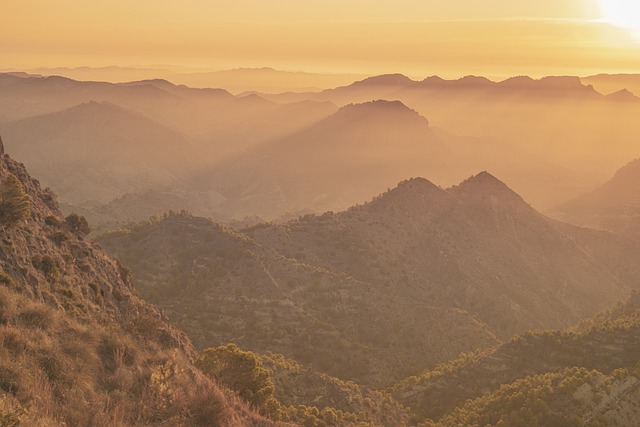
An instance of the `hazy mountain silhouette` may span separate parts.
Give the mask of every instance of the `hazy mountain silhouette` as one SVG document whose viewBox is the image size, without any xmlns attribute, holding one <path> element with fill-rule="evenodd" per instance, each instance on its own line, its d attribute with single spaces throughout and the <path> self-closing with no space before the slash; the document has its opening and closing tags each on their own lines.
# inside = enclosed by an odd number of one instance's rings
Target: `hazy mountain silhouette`
<svg viewBox="0 0 640 427">
<path fill-rule="evenodd" d="M 640 101 L 640 98 L 634 95 L 633 93 L 626 89 L 622 89 L 618 91 L 607 95 L 607 98 L 612 99 L 617 101 L 628 102 L 636 102 Z"/>
<path fill-rule="evenodd" d="M 117 84 L 101 82 L 81 82 L 57 76 L 22 78 L 0 73 L 0 125 L 28 117 L 61 111 L 76 105 L 92 101 L 111 103 L 141 114 L 178 131 L 203 144 L 203 148 L 211 147 L 219 158 L 257 143 L 287 134 L 327 116 L 336 109 L 331 104 L 311 102 L 297 103 L 294 107 L 267 101 L 260 97 L 236 97 L 221 89 L 197 89 L 175 85 L 165 80 L 157 79 Z M 232 145 L 240 145 L 232 149 Z"/>
<path fill-rule="evenodd" d="M 610 94 L 625 89 L 640 97 L 640 74 L 599 74 L 582 78 L 581 79 L 584 83 L 593 85 L 598 91 L 606 94 Z"/>
<path fill-rule="evenodd" d="M 612 231 L 620 234 L 640 237 L 640 159 L 636 159 L 617 171 L 609 181 L 592 191 L 549 210 L 550 215 L 562 220 L 579 225 Z"/>
<path fill-rule="evenodd" d="M 546 209 L 580 193 L 602 181 L 610 171 L 623 160 L 637 155 L 632 148 L 640 136 L 640 131 L 633 124 L 640 113 L 640 103 L 633 102 L 629 95 L 623 93 L 612 96 L 603 95 L 577 77 L 565 76 L 553 76 L 535 79 L 525 76 L 513 77 L 497 83 L 482 77 L 468 76 L 455 80 L 447 80 L 434 76 L 418 81 L 395 75 L 384 75 L 318 93 L 285 94 L 267 97 L 273 100 L 289 102 L 302 99 L 330 101 L 338 105 L 344 105 L 378 99 L 398 100 L 428 118 L 433 128 L 442 128 L 459 135 L 487 138 L 486 153 L 499 153 L 504 145 L 514 146 L 530 155 L 527 176 L 522 172 L 506 173 L 502 175 L 511 182 L 521 182 L 525 185 L 519 191 L 525 191 L 532 202 L 542 209 Z M 553 179 L 554 185 L 543 187 L 540 181 L 540 169 L 562 179 Z M 505 164 L 523 161 L 519 155 L 506 159 Z"/>
<path fill-rule="evenodd" d="M 449 150 L 432 132 L 426 119 L 399 102 L 376 101 L 368 103 L 345 106 L 333 115 L 287 137 L 270 142 L 259 149 L 239 158 L 229 166 L 212 171 L 210 178 L 206 175 L 196 178 L 200 181 L 224 186 L 214 188 L 237 204 L 226 207 L 231 211 L 253 210 L 254 214 L 270 218 L 286 212 L 309 208 L 318 210 L 343 209 L 358 201 L 363 201 L 386 188 L 389 182 L 396 182 L 408 175 L 426 175 L 439 177 L 449 172 L 452 160 L 448 154 Z"/>
<path fill-rule="evenodd" d="M 169 210 L 189 209 L 195 213 L 213 215 L 224 198 L 211 189 L 196 183 L 194 188 L 185 187 L 182 172 L 214 167 L 265 142 L 296 131 L 326 117 L 337 109 L 332 104 L 307 101 L 286 105 L 274 103 L 256 95 L 236 97 L 221 89 L 196 89 L 176 85 L 161 79 L 115 84 L 95 82 L 80 82 L 60 77 L 18 77 L 0 74 L 0 116 L 9 121 L 2 126 L 5 138 L 15 156 L 29 165 L 36 176 L 60 194 L 65 207 L 82 205 L 83 212 L 101 228 L 108 223 L 115 225 L 123 220 L 138 220 Z M 167 198 L 162 200 L 139 196 L 152 188 Z M 132 197 L 121 198 L 129 193 Z M 126 206 L 127 201 L 136 203 Z"/>
<path fill-rule="evenodd" d="M 103 81 L 115 83 L 154 78 L 163 78 L 175 72 L 162 68 L 151 68 L 129 67 L 114 66 L 96 67 L 81 66 L 79 67 L 40 67 L 32 70 L 28 70 L 29 72 L 47 76 L 61 76 L 81 81 Z"/>
<path fill-rule="evenodd" d="M 24 119 L 5 127 L 5 142 L 9 151 L 18 159 L 24 162 L 43 183 L 58 191 L 63 202 L 77 205 L 89 202 L 105 203 L 124 194 L 157 187 L 161 188 L 181 186 L 180 176 L 185 169 L 193 165 L 193 146 L 184 136 L 145 117 L 112 104 L 89 102 L 55 113 Z"/>
<path fill-rule="evenodd" d="M 276 93 L 292 91 L 307 91 L 320 90 L 346 84 L 355 80 L 361 76 L 349 74 L 322 74 L 316 73 L 283 71 L 267 67 L 261 68 L 241 68 L 228 70 L 201 72 L 178 73 L 167 77 L 172 81 L 194 87 L 220 87 L 235 93 L 240 93 L 248 91 L 258 91 L 268 93 Z"/>
</svg>

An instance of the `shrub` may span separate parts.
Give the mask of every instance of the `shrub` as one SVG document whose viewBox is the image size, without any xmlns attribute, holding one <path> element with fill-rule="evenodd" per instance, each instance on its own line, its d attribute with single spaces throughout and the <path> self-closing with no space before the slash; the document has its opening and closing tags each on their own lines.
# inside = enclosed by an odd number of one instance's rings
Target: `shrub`
<svg viewBox="0 0 640 427">
<path fill-rule="evenodd" d="M 0 396 L 0 426 L 5 427 L 12 427 L 21 425 L 24 419 L 27 412 L 26 409 L 19 405 L 20 404 L 10 402 L 5 396 Z"/>
<path fill-rule="evenodd" d="M 58 231 L 51 235 L 50 238 L 56 245 L 60 246 L 63 242 L 67 241 L 69 237 L 66 233 L 62 231 Z"/>
<path fill-rule="evenodd" d="M 254 353 L 242 350 L 233 344 L 204 350 L 198 357 L 195 365 L 210 377 L 238 392 L 241 397 L 265 414 L 271 412 L 273 403 L 274 385 L 269 372 L 261 366 L 261 361 Z"/>
<path fill-rule="evenodd" d="M 30 198 L 23 190 L 22 184 L 14 174 L 9 174 L 2 182 L 0 186 L 0 225 L 13 225 L 30 217 Z"/>
<path fill-rule="evenodd" d="M 65 218 L 65 222 L 70 229 L 76 233 L 82 235 L 88 235 L 91 231 L 86 218 L 75 213 L 71 213 L 70 215 Z"/>
</svg>

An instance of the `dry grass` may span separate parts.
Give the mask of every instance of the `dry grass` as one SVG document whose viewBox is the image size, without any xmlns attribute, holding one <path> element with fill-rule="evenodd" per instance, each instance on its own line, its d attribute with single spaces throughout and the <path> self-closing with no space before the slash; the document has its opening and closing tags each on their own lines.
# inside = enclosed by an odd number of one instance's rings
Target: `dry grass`
<svg viewBox="0 0 640 427">
<path fill-rule="evenodd" d="M 101 426 L 168 425 L 219 426 L 228 425 L 232 417 L 229 401 L 219 388 L 190 366 L 190 362 L 177 350 L 161 350 L 162 344 L 145 345 L 144 340 L 119 328 L 83 324 L 44 304 L 31 301 L 24 296 L 0 286 L 0 304 L 2 316 L 0 326 L 0 393 L 20 407 L 30 408 L 27 415 L 18 412 L 24 425 L 97 425 Z M 152 328 L 155 322 L 144 322 L 145 328 Z"/>
</svg>

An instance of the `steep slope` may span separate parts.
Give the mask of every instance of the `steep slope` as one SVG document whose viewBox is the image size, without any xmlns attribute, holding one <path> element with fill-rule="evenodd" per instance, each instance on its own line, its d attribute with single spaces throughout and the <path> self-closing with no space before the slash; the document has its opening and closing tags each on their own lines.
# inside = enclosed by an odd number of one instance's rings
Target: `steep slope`
<svg viewBox="0 0 640 427">
<path fill-rule="evenodd" d="M 549 211 L 550 216 L 578 225 L 607 230 L 625 235 L 640 237 L 640 159 L 636 159 L 617 171 L 609 181 L 592 191 L 577 198 L 555 207 Z"/>
<path fill-rule="evenodd" d="M 555 410 L 570 419 L 574 415 L 587 416 L 591 412 L 622 411 L 617 415 L 623 417 L 614 425 L 632 425 L 638 418 L 624 419 L 624 412 L 629 410 L 622 402 L 616 403 L 617 394 L 629 394 L 625 400 L 637 395 L 639 375 L 637 365 L 640 360 L 640 313 L 637 292 L 628 300 L 582 323 L 581 332 L 572 330 L 531 332 L 513 339 L 497 348 L 468 355 L 400 383 L 393 388 L 393 395 L 421 416 L 436 419 L 448 413 L 444 418 L 445 425 L 455 422 L 464 424 L 473 413 L 495 416 L 493 421 L 485 419 L 480 425 L 495 425 L 500 417 L 522 410 L 520 417 L 529 406 L 509 407 L 509 400 L 520 391 L 528 388 L 530 393 L 538 387 L 553 386 L 534 396 L 552 407 L 556 398 L 565 405 L 556 405 Z M 598 404 L 597 398 L 612 403 L 612 407 L 606 408 Z M 630 412 L 637 416 L 639 409 L 636 399 Z M 582 397 L 568 402 L 580 387 Z M 538 415 L 545 414 L 544 407 L 533 411 Z M 508 425 L 523 425 L 521 421 L 513 421 Z M 607 391 L 606 383 L 617 385 Z M 475 399 L 473 403 L 462 406 L 470 399 Z M 452 412 L 455 407 L 462 408 Z"/>
<path fill-rule="evenodd" d="M 272 425 L 248 410 L 246 406 L 206 378 L 191 364 L 195 353 L 188 339 L 168 323 L 158 309 L 144 302 L 133 293 L 129 274 L 94 245 L 83 241 L 81 221 L 73 217 L 63 219 L 52 192 L 41 189 L 38 182 L 29 177 L 24 167 L 6 156 L 0 143 L 0 219 L 0 358 L 0 423 L 34 425 Z M 19 200 L 28 200 L 28 209 L 13 210 Z M 12 211 L 19 216 L 7 216 Z"/>
<path fill-rule="evenodd" d="M 272 142 L 232 163 L 229 167 L 213 170 L 209 180 L 220 185 L 215 189 L 235 203 L 225 207 L 232 211 L 247 211 L 270 219 L 285 212 L 305 209 L 320 210 L 342 210 L 357 202 L 362 202 L 372 195 L 384 190 L 390 182 L 396 182 L 408 175 L 425 175 L 451 178 L 452 160 L 448 154 L 449 150 L 432 132 L 426 119 L 399 102 L 376 101 L 367 103 L 345 106 L 333 115 L 289 136 Z"/>
</svg>

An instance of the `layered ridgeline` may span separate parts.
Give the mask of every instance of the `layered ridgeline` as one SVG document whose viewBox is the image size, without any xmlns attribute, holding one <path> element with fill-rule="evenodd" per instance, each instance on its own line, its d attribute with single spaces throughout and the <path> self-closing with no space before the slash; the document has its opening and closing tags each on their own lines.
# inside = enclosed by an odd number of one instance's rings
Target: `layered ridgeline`
<svg viewBox="0 0 640 427">
<path fill-rule="evenodd" d="M 427 417 L 444 426 L 473 425 L 498 425 L 521 426 L 533 425 L 556 426 L 635 426 L 640 418 L 640 305 L 640 294 L 636 293 L 629 300 L 616 305 L 568 330 L 562 330 L 528 333 L 493 349 L 470 354 L 400 383 L 393 388 L 393 395 L 408 406 L 422 418 Z"/>
<path fill-rule="evenodd" d="M 389 182 L 397 182 L 408 176 L 421 176 L 428 174 L 447 181 L 458 177 L 460 167 L 456 165 L 451 148 L 435 135 L 427 119 L 398 101 L 376 101 L 345 106 L 329 117 L 284 138 L 275 140 L 220 167 L 215 167 L 195 177 L 194 182 L 214 182 L 217 190 L 229 201 L 221 208 L 236 216 L 248 211 L 267 219 L 276 217 L 284 212 L 340 210 L 364 201 L 387 188 Z"/>
<path fill-rule="evenodd" d="M 175 85 L 163 80 L 150 80 L 118 84 L 99 82 L 81 82 L 59 77 L 18 76 L 0 73 L 0 120 L 6 145 L 14 158 L 25 163 L 32 174 L 58 194 L 64 212 L 81 211 L 96 228 L 117 227 L 118 223 L 141 220 L 153 214 L 174 210 L 186 209 L 202 215 L 221 217 L 216 208 L 226 200 L 211 182 L 194 181 L 190 179 L 192 171 L 211 168 L 266 142 L 287 135 L 324 118 L 337 109 L 330 103 L 303 102 L 287 105 L 268 101 L 257 96 L 234 96 L 221 89 L 196 89 Z"/>
<path fill-rule="evenodd" d="M 159 310 L 138 298 L 132 290 L 129 274 L 94 245 L 83 240 L 82 235 L 87 231 L 84 219 L 73 215 L 63 219 L 52 192 L 41 189 L 38 182 L 29 177 L 24 167 L 5 155 L 0 145 L 0 425 L 66 425 L 272 425 L 268 421 L 249 411 L 248 406 L 204 376 L 193 364 L 195 353 L 189 340 L 167 322 Z"/>
<path fill-rule="evenodd" d="M 424 176 L 447 186 L 480 169 L 494 170 L 537 207 L 546 208 L 568 199 L 601 182 L 620 160 L 631 158 L 638 131 L 631 124 L 640 112 L 640 102 L 632 95 L 604 96 L 572 77 L 551 77 L 538 80 L 518 76 L 499 83 L 473 76 L 451 81 L 433 77 L 417 82 L 400 75 L 377 76 L 329 91 L 272 96 L 253 94 L 234 96 L 222 89 L 195 89 L 158 79 L 116 84 L 100 82 L 80 82 L 64 78 L 0 74 L 0 123 L 6 143 L 16 159 L 24 162 L 34 176 L 58 193 L 64 212 L 81 210 L 98 230 L 169 210 L 188 209 L 196 214 L 226 220 L 255 214 L 267 219 L 303 210 L 341 210 L 361 202 L 407 176 Z"/>
<path fill-rule="evenodd" d="M 309 215 L 282 225 L 264 224 L 237 232 L 204 219 L 181 215 L 156 219 L 124 231 L 110 233 L 98 239 L 105 249 L 133 269 L 136 286 L 143 295 L 164 308 L 172 319 L 186 331 L 199 347 L 234 342 L 254 352 L 275 351 L 323 372 L 367 385 L 383 386 L 474 349 L 492 346 L 528 329 L 566 327 L 590 315 L 625 295 L 640 276 L 640 270 L 635 262 L 638 246 L 624 238 L 558 223 L 539 214 L 501 182 L 485 171 L 446 191 L 423 179 L 408 180 L 369 203 L 335 214 Z"/>
<path fill-rule="evenodd" d="M 583 226 L 607 230 L 621 234 L 640 238 L 640 159 L 636 159 L 617 171 L 609 181 L 592 191 L 549 210 L 549 214 L 558 219 Z"/>
</svg>

